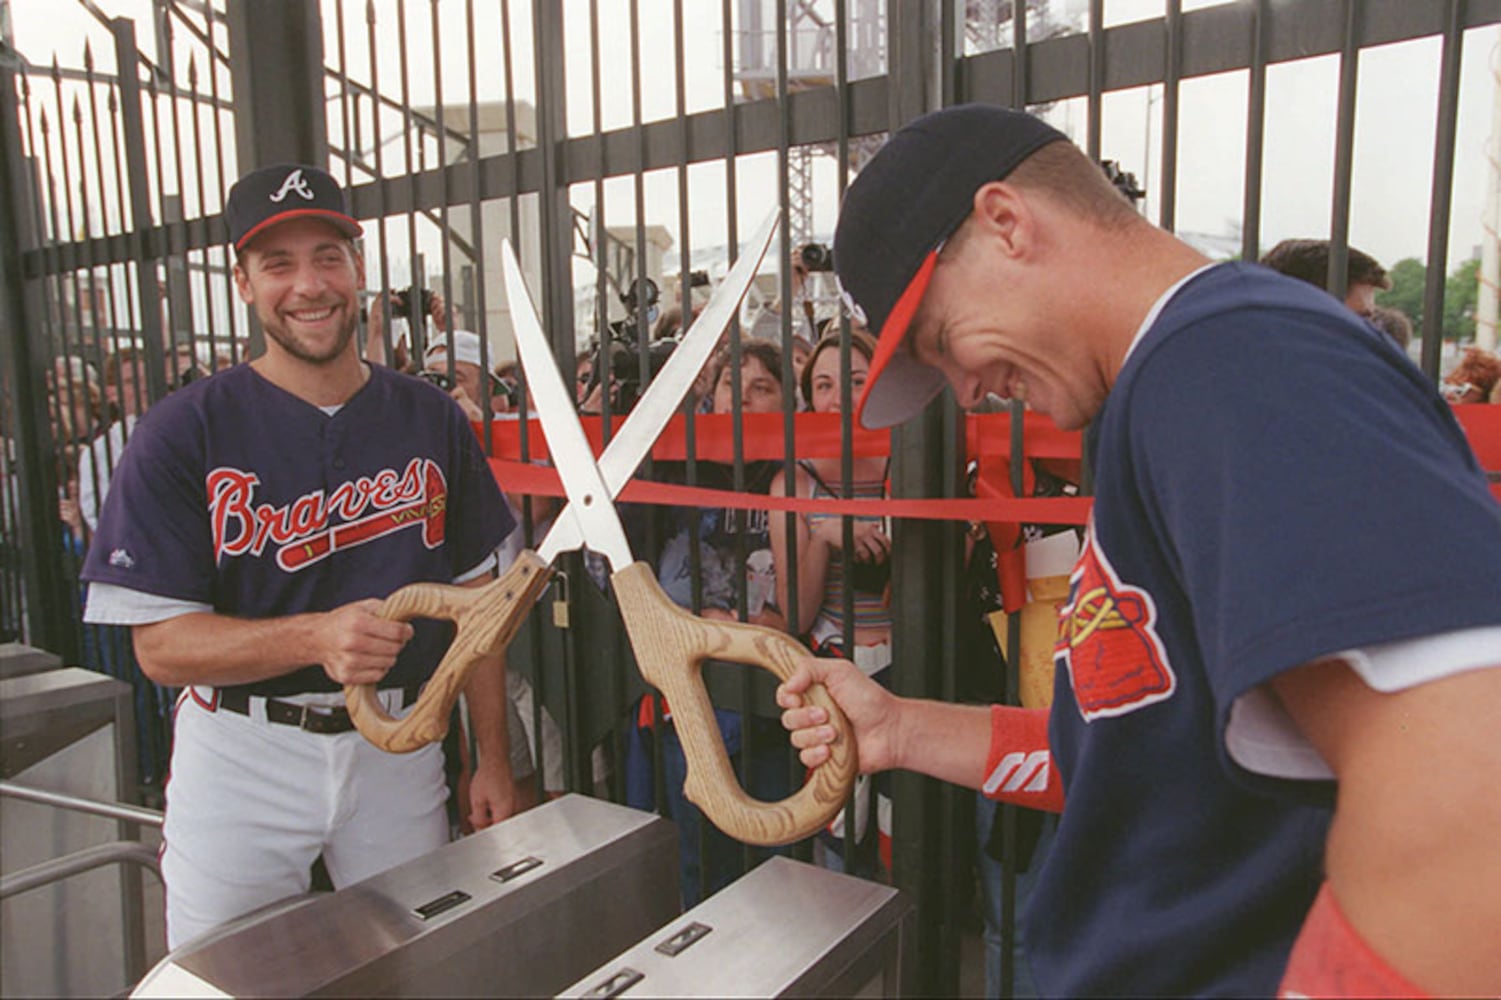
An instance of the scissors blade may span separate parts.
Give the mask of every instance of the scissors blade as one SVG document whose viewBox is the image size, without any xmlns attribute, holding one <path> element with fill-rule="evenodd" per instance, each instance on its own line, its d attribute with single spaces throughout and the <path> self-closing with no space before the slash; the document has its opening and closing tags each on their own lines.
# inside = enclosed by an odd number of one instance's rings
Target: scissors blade
<svg viewBox="0 0 1501 1000">
<path fill-rule="evenodd" d="M 533 396 L 555 466 L 561 478 L 572 509 L 590 549 L 606 557 L 616 571 L 634 561 L 622 525 L 614 509 L 611 492 L 606 485 L 576 413 L 575 398 L 563 382 L 509 241 L 503 241 L 501 259 L 504 281 L 513 321 L 518 352 L 523 363 L 528 388 Z M 545 563 L 565 548 L 555 543 L 556 526 L 539 548 L 538 555 Z"/>
<path fill-rule="evenodd" d="M 611 441 L 598 463 L 611 499 L 620 492 L 680 404 L 687 390 L 710 356 L 720 336 L 734 316 L 768 248 L 781 212 L 774 209 L 756 230 L 745 249 L 632 410 L 621 430 Z M 575 505 L 571 503 L 561 511 L 538 553 L 545 559 L 558 552 L 579 547 L 585 536 L 575 513 Z"/>
</svg>

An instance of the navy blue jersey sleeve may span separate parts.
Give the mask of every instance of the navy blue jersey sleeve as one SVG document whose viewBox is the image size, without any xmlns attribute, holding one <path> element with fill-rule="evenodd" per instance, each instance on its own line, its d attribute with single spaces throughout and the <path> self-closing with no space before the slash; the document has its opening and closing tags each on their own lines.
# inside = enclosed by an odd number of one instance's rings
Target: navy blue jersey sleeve
<svg viewBox="0 0 1501 1000">
<path fill-rule="evenodd" d="M 86 581 L 115 584 L 149 594 L 204 603 L 213 603 L 215 570 L 211 526 L 203 514 L 207 506 L 201 423 L 193 409 L 169 397 L 143 416 L 133 432 L 113 477 L 81 577 Z"/>
<path fill-rule="evenodd" d="M 1331 309 L 1272 308 L 1206 315 L 1152 344 L 1134 380 L 1128 411 L 1135 487 L 1188 603 L 1222 723 L 1235 697 L 1284 670 L 1344 649 L 1501 621 L 1501 514 L 1449 409 L 1409 362 L 1354 319 Z"/>
<path fill-rule="evenodd" d="M 477 436 L 457 405 L 453 403 L 450 427 L 453 478 L 451 501 L 448 512 L 454 577 L 458 576 L 473 568 L 490 553 L 494 552 L 516 527 L 515 520 L 503 497 Z"/>
</svg>

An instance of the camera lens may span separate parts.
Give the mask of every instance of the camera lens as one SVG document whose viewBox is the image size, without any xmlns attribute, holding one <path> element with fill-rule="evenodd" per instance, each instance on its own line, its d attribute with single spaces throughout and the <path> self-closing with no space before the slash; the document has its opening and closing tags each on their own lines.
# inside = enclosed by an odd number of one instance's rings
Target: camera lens
<svg viewBox="0 0 1501 1000">
<path fill-rule="evenodd" d="M 832 256 L 828 247 L 819 243 L 807 243 L 799 249 L 802 262 L 808 271 L 832 271 Z"/>
<path fill-rule="evenodd" d="M 452 384 L 446 372 L 431 370 L 423 370 L 418 373 L 420 377 L 436 386 L 444 391 L 448 391 L 452 388 Z"/>
</svg>

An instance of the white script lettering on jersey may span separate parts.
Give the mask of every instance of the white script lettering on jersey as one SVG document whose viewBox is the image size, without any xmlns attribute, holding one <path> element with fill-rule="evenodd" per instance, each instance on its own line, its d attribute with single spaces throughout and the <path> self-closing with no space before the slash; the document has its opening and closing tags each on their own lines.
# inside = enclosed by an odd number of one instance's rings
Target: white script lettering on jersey
<svg viewBox="0 0 1501 1000">
<path fill-rule="evenodd" d="M 420 527 L 424 546 L 433 550 L 443 543 L 447 493 L 446 481 L 439 466 L 429 459 L 413 458 L 401 473 L 391 468 L 341 484 L 328 493 L 317 489 L 283 505 L 253 502 L 260 480 L 256 474 L 229 467 L 216 467 L 205 477 L 216 564 L 226 557 L 263 554 L 268 543 L 275 545 L 277 563 L 284 571 L 295 572 L 337 551 L 351 548 L 411 527 Z"/>
<path fill-rule="evenodd" d="M 1017 751 L 1004 755 L 984 782 L 982 790 L 989 797 L 1000 793 L 1031 792 L 1044 792 L 1048 788 L 1050 765 L 1050 750 L 1037 750 L 1029 753 Z"/>
<path fill-rule="evenodd" d="M 306 200 L 311 201 L 315 200 L 315 195 L 302 176 L 302 168 L 294 169 L 286 178 L 278 190 L 268 197 L 273 202 L 280 203 L 293 191 Z"/>
</svg>

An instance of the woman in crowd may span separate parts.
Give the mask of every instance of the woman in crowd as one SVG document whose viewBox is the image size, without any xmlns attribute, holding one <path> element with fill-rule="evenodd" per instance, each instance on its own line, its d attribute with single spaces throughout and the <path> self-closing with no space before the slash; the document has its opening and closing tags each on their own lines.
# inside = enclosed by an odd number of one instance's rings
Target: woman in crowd
<svg viewBox="0 0 1501 1000">
<path fill-rule="evenodd" d="M 891 659 L 890 557 L 891 541 L 883 517 L 854 517 L 847 551 L 844 516 L 811 513 L 771 518 L 771 540 L 778 601 L 817 655 L 849 659 L 868 675 L 886 683 Z M 883 457 L 855 457 L 849 484 L 843 481 L 841 457 L 800 459 L 794 469 L 793 494 L 806 498 L 884 499 L 889 461 Z M 842 363 L 838 330 L 821 337 L 801 373 L 803 396 L 813 412 L 838 413 L 843 405 Z M 875 344 L 865 331 L 852 330 L 849 355 L 850 399 L 857 401 L 863 389 Z M 862 778 L 857 789 L 855 840 L 865 841 L 870 810 L 868 781 Z M 843 816 L 832 823 L 825 845 L 831 867 L 841 868 Z M 779 472 L 771 484 L 772 495 L 788 494 L 785 472 Z M 792 615 L 791 582 L 796 574 L 796 615 Z M 884 813 L 890 809 L 883 801 L 877 811 Z M 886 834 L 889 821 L 878 824 Z"/>
</svg>

